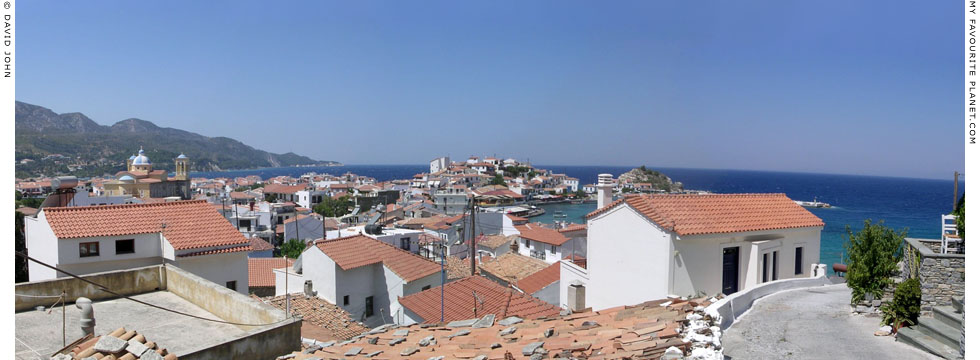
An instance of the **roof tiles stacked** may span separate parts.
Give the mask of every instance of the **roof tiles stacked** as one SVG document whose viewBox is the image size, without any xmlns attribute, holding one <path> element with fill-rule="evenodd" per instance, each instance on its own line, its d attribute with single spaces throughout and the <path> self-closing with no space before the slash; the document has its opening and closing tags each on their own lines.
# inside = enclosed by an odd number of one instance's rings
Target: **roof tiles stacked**
<svg viewBox="0 0 980 360">
<path fill-rule="evenodd" d="M 421 317 L 427 323 L 437 323 L 442 321 L 441 295 L 445 295 L 445 321 L 455 321 L 482 317 L 489 314 L 494 314 L 499 319 L 509 316 L 514 316 L 532 318 L 555 316 L 560 312 L 559 308 L 530 296 L 503 286 L 489 279 L 479 276 L 471 276 L 441 286 L 400 298 L 399 303 Z"/>
<path fill-rule="evenodd" d="M 589 214 L 586 218 L 591 218 L 608 211 L 623 203 L 633 208 L 655 223 L 680 235 L 690 235 L 755 231 L 824 226 L 822 220 L 791 200 L 784 194 L 653 194 L 627 196 Z"/>
<path fill-rule="evenodd" d="M 240 232 L 208 203 L 200 200 L 147 204 L 134 204 L 80 207 L 55 207 L 42 209 L 47 221 L 59 239 L 157 233 L 163 232 L 164 236 L 176 250 L 183 250 L 234 245 L 247 246 L 250 242 Z"/>
<path fill-rule="evenodd" d="M 177 356 L 159 345 L 147 339 L 142 335 L 133 330 L 128 331 L 124 328 L 119 328 L 114 331 L 105 335 L 86 339 L 65 349 L 64 353 L 55 355 L 50 359 L 71 359 L 76 360 L 85 359 L 154 359 L 177 360 Z"/>
<path fill-rule="evenodd" d="M 440 265 L 430 260 L 403 250 L 391 245 L 363 235 L 357 235 L 346 237 L 316 242 L 316 246 L 344 270 L 348 270 L 359 267 L 378 263 L 382 263 L 407 282 L 413 281 L 440 272 Z"/>
</svg>

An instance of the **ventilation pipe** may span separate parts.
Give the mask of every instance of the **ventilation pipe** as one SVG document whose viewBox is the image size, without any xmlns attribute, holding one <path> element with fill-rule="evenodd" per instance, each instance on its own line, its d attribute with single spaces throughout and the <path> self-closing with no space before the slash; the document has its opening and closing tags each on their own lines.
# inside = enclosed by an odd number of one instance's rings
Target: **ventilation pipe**
<svg viewBox="0 0 980 360">
<path fill-rule="evenodd" d="M 613 181 L 613 176 L 610 174 L 598 174 L 598 182 L 596 186 L 598 193 L 598 197 L 597 208 L 600 209 L 612 203 L 612 193 L 614 184 Z"/>
<path fill-rule="evenodd" d="M 94 315 L 94 311 L 91 300 L 85 297 L 80 297 L 76 300 L 75 307 L 81 310 L 80 323 L 83 333 L 94 335 L 94 331 L 96 323 Z"/>
</svg>

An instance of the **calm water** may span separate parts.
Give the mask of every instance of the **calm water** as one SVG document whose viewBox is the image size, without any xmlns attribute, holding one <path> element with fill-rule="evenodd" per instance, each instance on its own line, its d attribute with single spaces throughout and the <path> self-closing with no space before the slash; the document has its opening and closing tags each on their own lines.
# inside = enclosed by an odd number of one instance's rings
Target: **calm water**
<svg viewBox="0 0 980 360">
<path fill-rule="evenodd" d="M 745 193 L 768 192 L 785 193 L 794 200 L 816 200 L 833 204 L 831 209 L 808 209 L 826 222 L 821 239 L 821 262 L 830 264 L 840 261 L 846 224 L 859 231 L 865 219 L 884 220 L 886 226 L 899 229 L 908 228 L 908 235 L 913 237 L 938 238 L 940 233 L 940 215 L 952 211 L 953 181 L 902 178 L 751 171 L 656 168 L 676 181 L 681 181 L 687 189 L 707 190 L 718 193 Z M 339 175 L 349 171 L 361 175 L 373 177 L 381 181 L 410 178 L 415 174 L 429 171 L 427 165 L 348 165 L 335 167 L 291 168 L 275 168 L 220 172 L 191 173 L 196 177 L 231 177 L 258 175 L 264 179 L 281 175 L 297 176 L 310 172 Z M 553 166 L 541 165 L 537 166 L 579 178 L 582 184 L 595 182 L 599 173 L 610 173 L 616 176 L 631 169 L 630 167 L 588 166 Z M 541 206 L 548 212 L 532 220 L 552 223 L 554 210 L 561 210 L 570 222 L 583 223 L 584 215 L 595 209 L 595 203 L 578 204 L 558 204 Z M 962 194 L 963 185 L 961 181 L 959 188 Z"/>
</svg>

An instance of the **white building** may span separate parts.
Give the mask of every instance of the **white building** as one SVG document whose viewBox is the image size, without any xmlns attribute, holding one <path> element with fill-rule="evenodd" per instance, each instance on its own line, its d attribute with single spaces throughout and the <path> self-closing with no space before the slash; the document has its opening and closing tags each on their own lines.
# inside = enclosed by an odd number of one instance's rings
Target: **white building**
<svg viewBox="0 0 980 360">
<path fill-rule="evenodd" d="M 430 173 L 434 173 L 448 169 L 451 164 L 450 158 L 447 156 L 443 157 L 439 157 L 434 159 L 430 161 Z"/>
<path fill-rule="evenodd" d="M 583 240 L 577 243 L 556 230 L 544 227 L 535 223 L 529 223 L 521 225 L 514 226 L 519 232 L 519 254 L 532 257 L 543 260 L 550 264 L 571 256 L 574 251 L 578 250 L 576 255 L 583 256 L 586 245 Z"/>
<path fill-rule="evenodd" d="M 699 294 L 729 294 L 777 279 L 809 276 L 810 265 L 819 262 L 820 238 L 823 221 L 782 194 L 718 194 L 696 195 L 661 194 L 628 196 L 588 215 L 587 268 L 565 260 L 561 261 L 561 306 L 575 309 L 585 307 L 600 309 L 664 298 L 669 295 L 692 296 Z"/>
<path fill-rule="evenodd" d="M 164 263 L 172 264 L 215 283 L 224 285 L 243 294 L 248 291 L 248 269 L 247 254 L 251 250 L 250 242 L 216 211 L 212 205 L 202 201 L 180 201 L 150 204 L 112 205 L 108 206 L 43 208 L 35 218 L 24 218 L 28 254 L 41 261 L 77 275 L 128 269 Z M 29 261 L 30 282 L 69 276 Z"/>
<path fill-rule="evenodd" d="M 348 311 L 354 320 L 363 322 L 369 326 L 403 322 L 405 317 L 398 298 L 441 285 L 442 278 L 439 264 L 369 237 L 358 235 L 317 242 L 303 252 L 298 262 L 301 269 L 289 277 L 289 289 L 295 290 L 295 279 L 300 284 L 310 283 L 317 296 Z M 287 278 L 283 269 L 276 269 L 276 295 L 283 295 L 286 286 L 279 284 Z"/>
</svg>

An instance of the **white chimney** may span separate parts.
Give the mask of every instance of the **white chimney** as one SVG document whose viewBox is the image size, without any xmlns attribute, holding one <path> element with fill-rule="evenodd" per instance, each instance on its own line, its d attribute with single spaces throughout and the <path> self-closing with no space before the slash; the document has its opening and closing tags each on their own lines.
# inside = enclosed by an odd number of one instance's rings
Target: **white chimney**
<svg viewBox="0 0 980 360">
<path fill-rule="evenodd" d="M 597 208 L 600 209 L 606 206 L 612 202 L 612 195 L 614 183 L 613 182 L 613 178 L 611 174 L 599 174 L 598 177 L 597 189 L 598 193 L 598 201 Z"/>
</svg>

